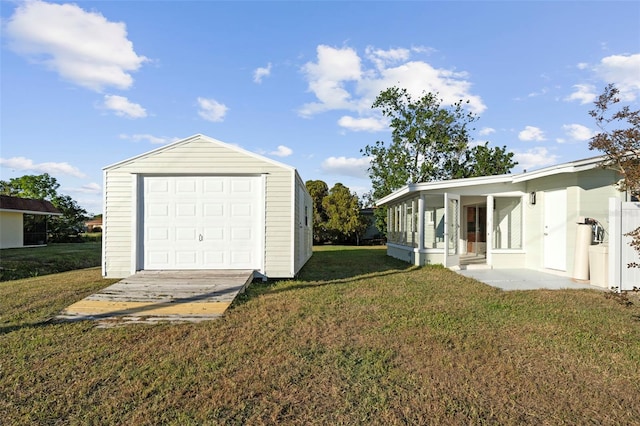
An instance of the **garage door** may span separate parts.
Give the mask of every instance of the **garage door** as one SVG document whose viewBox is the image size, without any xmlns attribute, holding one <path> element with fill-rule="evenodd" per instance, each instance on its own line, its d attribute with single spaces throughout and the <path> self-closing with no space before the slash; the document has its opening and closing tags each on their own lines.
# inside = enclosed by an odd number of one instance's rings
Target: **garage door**
<svg viewBox="0 0 640 426">
<path fill-rule="evenodd" d="M 144 177 L 143 185 L 144 189 L 144 251 L 143 269 L 150 270 L 194 269 L 261 269 L 263 215 L 262 198 L 262 181 L 260 177 L 248 176 L 184 176 L 158 177 Z"/>
</svg>

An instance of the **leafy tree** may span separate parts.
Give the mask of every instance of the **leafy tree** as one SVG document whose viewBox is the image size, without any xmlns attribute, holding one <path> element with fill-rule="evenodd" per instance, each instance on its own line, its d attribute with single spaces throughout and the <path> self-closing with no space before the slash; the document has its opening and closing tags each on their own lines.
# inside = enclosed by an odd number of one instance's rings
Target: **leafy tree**
<svg viewBox="0 0 640 426">
<path fill-rule="evenodd" d="M 621 189 L 625 190 L 635 198 L 640 194 L 640 110 L 631 110 L 628 105 L 619 107 L 619 89 L 612 84 L 608 84 L 595 102 L 595 108 L 588 113 L 594 118 L 601 131 L 591 138 L 589 145 L 590 150 L 596 149 L 605 153 L 605 160 L 602 165 L 615 170 L 622 175 Z M 640 227 L 626 234 L 631 237 L 630 245 L 640 254 Z M 627 267 L 640 267 L 639 262 L 630 262 Z"/>
<path fill-rule="evenodd" d="M 594 118 L 601 131 L 591 138 L 589 145 L 590 150 L 596 149 L 604 152 L 606 159 L 603 165 L 618 171 L 623 177 L 624 188 L 636 196 L 640 191 L 640 110 L 632 111 L 628 105 L 617 108 L 620 101 L 619 90 L 613 84 L 609 84 L 595 102 L 595 108 L 588 113 Z"/>
<path fill-rule="evenodd" d="M 59 184 L 55 178 L 46 173 L 41 175 L 27 175 L 17 178 L 13 178 L 8 181 L 0 181 L 0 194 L 24 198 L 42 199 L 50 201 L 62 214 L 61 216 L 52 217 L 49 222 L 49 231 L 51 235 L 51 241 L 60 242 L 68 240 L 70 236 L 76 236 L 81 232 L 88 217 L 86 210 L 80 207 L 70 196 L 58 193 Z"/>
<path fill-rule="evenodd" d="M 368 225 L 365 219 L 360 213 L 360 203 L 357 195 L 350 192 L 349 188 L 340 183 L 336 183 L 324 198 L 322 203 L 327 215 L 326 227 L 335 242 L 343 243 L 355 240 L 359 243 L 359 238 L 365 231 Z"/>
<path fill-rule="evenodd" d="M 327 214 L 323 206 L 323 200 L 328 194 L 328 186 L 323 180 L 307 180 L 305 185 L 311 196 L 313 201 L 313 234 L 314 242 L 317 244 L 325 242 L 329 236 L 326 228 Z"/>
<path fill-rule="evenodd" d="M 506 146 L 491 148 L 488 146 L 489 142 L 486 142 L 482 145 L 477 145 L 466 151 L 463 161 L 457 165 L 452 165 L 452 178 L 462 178 L 488 176 L 508 173 L 517 163 L 512 160 L 515 153 L 506 151 Z"/>
<path fill-rule="evenodd" d="M 378 140 L 374 145 L 368 145 L 360 152 L 371 158 L 369 173 L 372 183 L 372 195 L 374 199 L 379 199 L 407 184 L 412 183 L 506 173 L 517 164 L 512 159 L 514 154 L 506 152 L 506 147 L 490 149 L 487 143 L 469 148 L 471 125 L 478 119 L 473 113 L 465 110 L 462 100 L 449 107 L 442 106 L 437 94 L 427 93 L 417 100 L 412 98 L 406 89 L 392 87 L 380 92 L 371 108 L 379 108 L 384 116 L 390 119 L 392 134 L 390 145 Z M 386 233 L 386 208 L 376 209 L 376 226 Z"/>
</svg>

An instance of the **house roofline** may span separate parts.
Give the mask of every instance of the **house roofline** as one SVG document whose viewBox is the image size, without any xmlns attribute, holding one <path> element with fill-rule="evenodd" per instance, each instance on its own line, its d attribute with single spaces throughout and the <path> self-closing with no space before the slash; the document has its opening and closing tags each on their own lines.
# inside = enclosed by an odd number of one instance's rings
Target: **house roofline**
<svg viewBox="0 0 640 426">
<path fill-rule="evenodd" d="M 233 151 L 253 157 L 262 161 L 265 161 L 279 167 L 293 171 L 297 170 L 292 166 L 288 165 L 237 146 L 210 137 L 199 133 L 146 152 L 112 164 L 105 167 L 101 170 L 106 171 L 124 165 L 142 158 L 149 157 L 165 151 L 190 142 L 197 139 L 201 139 L 213 143 L 218 144 Z"/>
<path fill-rule="evenodd" d="M 430 190 L 465 187 L 499 183 L 520 183 L 544 177 L 566 173 L 573 173 L 593 169 L 599 167 L 606 160 L 607 156 L 597 156 L 551 166 L 529 172 L 524 172 L 516 174 L 507 174 L 488 176 L 447 180 L 409 184 L 376 201 L 376 205 L 383 205 L 411 193 Z"/>
</svg>

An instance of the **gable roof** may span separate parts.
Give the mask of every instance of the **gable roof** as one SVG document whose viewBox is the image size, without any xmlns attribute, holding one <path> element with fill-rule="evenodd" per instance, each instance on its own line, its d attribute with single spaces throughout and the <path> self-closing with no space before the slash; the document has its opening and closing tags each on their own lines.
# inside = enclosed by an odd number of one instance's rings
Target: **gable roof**
<svg viewBox="0 0 640 426">
<path fill-rule="evenodd" d="M 136 160 L 152 156 L 171 149 L 181 145 L 187 144 L 193 141 L 202 140 L 210 142 L 224 147 L 228 149 L 272 164 L 289 170 L 294 171 L 294 167 L 279 162 L 252 152 L 231 144 L 220 141 L 202 134 L 196 134 L 194 135 L 174 142 L 144 153 L 104 167 L 103 170 L 106 170 L 117 167 L 136 161 Z"/>
<path fill-rule="evenodd" d="M 378 200 L 375 205 L 382 205 L 413 192 L 420 191 L 467 187 L 499 183 L 520 183 L 548 176 L 570 173 L 575 173 L 600 167 L 606 158 L 606 156 L 597 156 L 551 166 L 529 172 L 524 172 L 516 174 L 507 174 L 467 178 L 446 180 L 409 184 Z"/>
<path fill-rule="evenodd" d="M 37 214 L 62 215 L 58 209 L 54 207 L 52 203 L 46 200 L 32 199 L 0 195 L 0 211 L 7 211 Z"/>
</svg>

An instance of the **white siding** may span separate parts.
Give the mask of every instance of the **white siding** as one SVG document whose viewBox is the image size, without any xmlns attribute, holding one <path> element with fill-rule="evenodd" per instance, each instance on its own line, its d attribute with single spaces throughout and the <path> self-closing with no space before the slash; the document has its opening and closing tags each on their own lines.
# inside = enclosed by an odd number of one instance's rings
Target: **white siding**
<svg viewBox="0 0 640 426">
<path fill-rule="evenodd" d="M 170 175 L 201 174 L 234 175 L 265 175 L 265 275 L 272 277 L 290 277 L 293 269 L 292 246 L 295 240 L 292 234 L 292 191 L 295 174 L 294 169 L 243 151 L 203 136 L 198 135 L 130 160 L 105 168 L 104 241 L 104 269 L 106 277 L 126 277 L 135 269 L 131 256 L 135 248 L 136 236 L 132 234 L 136 219 L 136 188 L 134 182 L 137 175 L 153 174 Z"/>
<path fill-rule="evenodd" d="M 294 231 L 295 239 L 296 243 L 294 249 L 295 264 L 294 271 L 294 275 L 297 274 L 304 264 L 308 261 L 312 254 L 312 250 L 313 238 L 312 234 L 313 230 L 313 208 L 312 199 L 304 184 L 296 172 L 295 181 L 295 201 L 294 208 L 295 212 Z"/>
<path fill-rule="evenodd" d="M 23 213 L 4 212 L 0 212 L 0 248 L 14 248 L 23 246 Z"/>
</svg>

